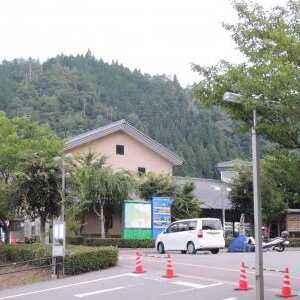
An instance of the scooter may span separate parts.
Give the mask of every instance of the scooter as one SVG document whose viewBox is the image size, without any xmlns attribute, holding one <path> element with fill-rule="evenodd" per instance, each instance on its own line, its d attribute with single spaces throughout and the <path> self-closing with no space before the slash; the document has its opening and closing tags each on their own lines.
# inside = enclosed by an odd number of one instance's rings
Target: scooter
<svg viewBox="0 0 300 300">
<path fill-rule="evenodd" d="M 280 237 L 277 237 L 267 242 L 263 242 L 262 246 L 264 250 L 265 249 L 270 249 L 274 250 L 278 252 L 283 252 L 285 249 L 289 244 L 288 237 L 288 233 L 287 231 L 283 231 Z"/>
<path fill-rule="evenodd" d="M 274 250 L 278 252 L 283 252 L 285 249 L 289 244 L 288 237 L 289 235 L 287 231 L 283 231 L 280 237 L 277 237 L 267 242 L 263 242 L 262 245 L 263 249 L 266 250 L 271 249 L 269 250 Z M 248 244 L 253 245 L 253 250 L 254 252 L 255 245 L 255 241 L 253 237 L 249 237 L 249 239 Z"/>
</svg>

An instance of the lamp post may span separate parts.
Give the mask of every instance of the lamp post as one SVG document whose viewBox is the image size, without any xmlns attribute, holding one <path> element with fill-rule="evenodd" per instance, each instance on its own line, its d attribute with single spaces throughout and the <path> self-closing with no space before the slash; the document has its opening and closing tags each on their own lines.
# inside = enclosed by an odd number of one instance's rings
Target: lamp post
<svg viewBox="0 0 300 300">
<path fill-rule="evenodd" d="M 255 278 L 256 282 L 256 300 L 264 300 L 264 290 L 263 267 L 263 259 L 262 242 L 261 229 L 262 225 L 261 206 L 260 178 L 260 172 L 259 159 L 256 129 L 257 123 L 256 110 L 254 107 L 253 112 L 253 123 L 251 131 L 252 135 L 252 154 L 253 176 L 253 182 L 254 204 L 254 215 L 255 237 L 255 260 L 256 274 Z M 242 95 L 230 92 L 226 92 L 223 97 L 223 101 L 230 102 L 239 103 L 239 99 L 243 96 Z"/>
</svg>

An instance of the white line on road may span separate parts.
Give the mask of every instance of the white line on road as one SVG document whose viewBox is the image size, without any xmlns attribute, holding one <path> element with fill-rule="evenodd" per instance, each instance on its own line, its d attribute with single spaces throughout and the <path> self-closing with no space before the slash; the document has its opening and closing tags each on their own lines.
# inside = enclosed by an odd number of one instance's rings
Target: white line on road
<svg viewBox="0 0 300 300">
<path fill-rule="evenodd" d="M 100 294 L 111 292 L 127 288 L 130 286 L 121 286 L 119 287 L 118 287 L 107 289 L 100 290 L 92 292 L 79 294 L 73 295 L 76 297 L 81 298 L 90 296 Z"/>
<path fill-rule="evenodd" d="M 188 292 L 193 291 L 198 289 L 202 289 L 211 287 L 216 286 L 223 285 L 223 283 L 216 283 L 208 285 L 203 285 L 189 282 L 185 282 L 177 281 L 176 282 L 172 282 L 172 284 L 175 284 L 189 287 L 188 289 L 184 289 L 170 292 L 159 295 L 164 297 L 175 294 Z"/>
<path fill-rule="evenodd" d="M 226 300 L 237 300 L 237 298 L 225 298 L 227 299 L 223 299 Z"/>
<path fill-rule="evenodd" d="M 201 289 L 215 286 L 223 285 L 223 283 L 217 283 L 206 285 L 198 284 L 190 282 L 178 281 L 174 281 L 176 282 L 172 282 L 172 284 L 180 285 L 190 287 L 197 289 Z"/>
<path fill-rule="evenodd" d="M 131 276 L 131 273 L 122 273 L 124 274 L 120 274 L 107 277 L 104 277 L 92 280 L 87 281 L 79 282 L 72 284 L 64 285 L 46 289 L 29 292 L 13 295 L 2 297 L 1 296 L 0 300 L 10 299 L 13 299 L 26 296 L 37 294 L 45 293 L 51 291 L 67 288 L 75 286 L 87 284 L 101 281 L 119 278 L 126 276 Z"/>
</svg>

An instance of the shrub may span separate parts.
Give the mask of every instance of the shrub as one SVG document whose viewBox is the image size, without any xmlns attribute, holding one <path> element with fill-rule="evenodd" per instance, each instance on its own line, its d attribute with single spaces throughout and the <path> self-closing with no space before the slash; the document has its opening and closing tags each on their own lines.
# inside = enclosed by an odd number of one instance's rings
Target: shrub
<svg viewBox="0 0 300 300">
<path fill-rule="evenodd" d="M 37 243 L 32 244 L 12 245 L 1 245 L 0 248 L 0 263 L 20 262 L 32 260 L 36 260 L 48 257 L 50 254 L 47 249 L 44 245 Z"/>
<path fill-rule="evenodd" d="M 289 247 L 300 247 L 300 238 L 289 238 Z"/>
<path fill-rule="evenodd" d="M 154 248 L 155 246 L 155 242 L 154 240 L 142 239 L 132 239 L 110 238 L 105 239 L 97 238 L 91 238 L 79 236 L 80 237 L 68 238 L 68 243 L 75 245 L 97 246 L 112 246 L 120 248 Z"/>
<path fill-rule="evenodd" d="M 95 247 L 73 246 L 68 247 L 67 255 L 64 262 L 65 270 L 65 274 L 69 275 L 73 275 L 91 271 L 103 269 L 116 265 L 118 260 L 118 251 L 116 247 Z"/>
</svg>

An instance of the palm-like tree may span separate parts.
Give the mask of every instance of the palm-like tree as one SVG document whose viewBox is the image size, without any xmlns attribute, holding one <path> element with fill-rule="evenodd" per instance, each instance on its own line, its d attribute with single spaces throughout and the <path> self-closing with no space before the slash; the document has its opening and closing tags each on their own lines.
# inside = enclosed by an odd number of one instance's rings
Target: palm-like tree
<svg viewBox="0 0 300 300">
<path fill-rule="evenodd" d="M 105 221 L 104 208 L 109 208 L 114 207 L 119 204 L 128 197 L 134 186 L 134 180 L 130 173 L 125 171 L 115 171 L 110 167 L 105 165 L 105 159 L 102 155 L 99 159 L 95 154 L 89 153 L 82 156 L 77 160 L 75 171 L 73 173 L 73 178 L 74 190 L 78 195 L 80 199 L 80 206 L 83 211 L 93 211 L 99 219 L 101 237 L 105 239 Z"/>
</svg>

